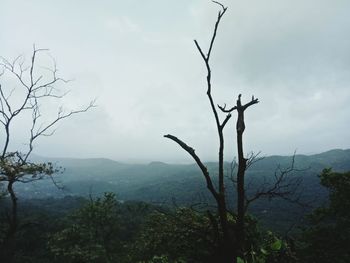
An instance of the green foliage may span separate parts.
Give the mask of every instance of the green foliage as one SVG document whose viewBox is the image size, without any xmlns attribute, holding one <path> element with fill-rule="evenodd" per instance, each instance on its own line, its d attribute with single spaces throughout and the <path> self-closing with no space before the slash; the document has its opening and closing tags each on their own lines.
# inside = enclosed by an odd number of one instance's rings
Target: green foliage
<svg viewBox="0 0 350 263">
<path fill-rule="evenodd" d="M 32 163 L 24 160 L 24 156 L 20 153 L 16 152 L 11 152 L 0 158 L 0 181 L 17 181 L 24 182 L 37 180 L 41 179 L 44 175 L 50 176 L 59 171 L 59 169 L 53 166 L 52 162 L 42 163 Z"/>
<path fill-rule="evenodd" d="M 350 218 L 350 172 L 344 173 L 338 173 L 334 172 L 330 169 L 325 169 L 321 175 L 321 184 L 326 187 L 330 190 L 330 203 L 329 207 L 324 210 L 324 216 L 336 216 L 337 219 L 343 221 L 343 220 L 348 221 Z"/>
<path fill-rule="evenodd" d="M 60 176 L 60 182 L 74 195 L 87 196 L 91 188 L 94 193 L 101 194 L 106 191 L 117 193 L 119 198 L 123 200 L 141 200 L 147 202 L 171 202 L 172 198 L 176 197 L 177 205 L 188 206 L 195 202 L 200 201 L 202 197 L 208 199 L 209 205 L 213 205 L 210 194 L 207 190 L 199 169 L 196 165 L 176 165 L 160 163 L 142 164 L 124 164 L 105 159 L 53 159 L 50 161 L 66 168 Z M 341 171 L 350 169 L 350 150 L 335 150 L 325 153 L 311 156 L 299 155 L 295 156 L 296 168 L 311 168 L 297 174 L 304 178 L 301 187 L 308 190 L 302 193 L 304 202 L 316 201 L 314 206 L 320 206 L 327 198 L 327 191 L 319 183 L 318 175 L 324 167 L 331 166 Z M 283 233 L 305 214 L 312 211 L 300 209 L 300 206 L 289 204 L 282 199 L 271 202 L 265 199 L 254 202 L 248 210 L 258 218 L 261 225 L 276 232 Z M 273 156 L 267 157 L 251 166 L 247 172 L 246 179 L 252 183 L 250 189 L 247 189 L 247 195 L 255 194 L 258 187 L 272 179 L 274 170 L 279 163 L 282 168 L 290 164 L 292 157 Z M 65 193 L 55 188 L 49 180 L 41 180 L 32 185 L 26 184 L 16 184 L 18 196 L 29 198 L 46 196 L 63 197 Z M 227 192 L 231 204 L 235 203 L 233 187 L 228 187 Z M 217 171 L 217 163 L 206 163 L 210 173 Z M 224 167 L 229 171 L 231 165 L 227 162 Z M 45 159 L 38 159 L 37 162 L 45 162 Z M 226 185 L 230 185 L 231 181 L 226 181 Z"/>
<path fill-rule="evenodd" d="M 104 260 L 105 256 L 104 246 L 101 250 L 101 239 L 94 240 L 87 235 L 88 229 L 95 225 L 99 226 L 98 222 L 110 225 L 116 224 L 114 228 L 110 228 L 113 243 L 111 247 L 113 258 L 110 262 L 132 262 L 128 254 L 132 255 L 133 251 L 128 248 L 133 244 L 135 236 L 140 232 L 142 224 L 150 213 L 154 210 L 154 206 L 141 202 L 119 202 L 112 198 L 114 194 L 107 194 L 109 197 L 105 201 L 105 197 L 95 200 L 88 200 L 81 197 L 70 196 L 60 199 L 49 198 L 43 199 L 21 200 L 21 208 L 19 212 L 19 216 L 21 220 L 20 228 L 17 234 L 16 251 L 16 258 L 14 262 L 38 263 L 49 262 L 62 262 L 63 259 L 68 262 L 108 262 L 108 259 Z M 6 218 L 2 217 L 5 213 L 9 204 L 9 199 L 0 200 L 0 230 L 2 225 L 6 227 Z M 103 214 L 115 214 L 108 220 L 99 220 L 108 217 Z M 89 249 L 97 251 L 84 253 Z M 2 234 L 6 231 L 0 231 L 0 239 Z M 74 250 L 77 243 L 77 251 Z M 96 218 L 100 215 L 100 219 Z M 89 227 L 87 223 L 91 223 Z"/>
<path fill-rule="evenodd" d="M 141 263 L 186 263 L 186 261 L 180 260 L 171 261 L 167 256 L 161 255 L 163 256 L 154 256 L 151 260 L 147 261 L 138 262 Z"/>
<path fill-rule="evenodd" d="M 63 199 L 32 200 L 28 204 L 25 200 L 22 205 L 21 221 L 30 223 L 18 233 L 17 262 L 126 262 L 152 263 L 156 262 L 173 263 L 196 262 L 217 262 L 220 253 L 217 236 L 206 213 L 199 213 L 187 208 L 172 210 L 156 207 L 138 202 L 118 202 L 113 194 L 107 194 L 103 197 L 93 200 L 88 200 L 76 197 L 67 197 Z M 265 232 L 258 229 L 257 220 L 247 215 L 245 222 L 247 231 L 245 260 L 249 263 L 292 262 L 289 245 L 271 232 Z M 233 232 L 235 221 L 235 216 L 230 214 L 229 221 Z M 108 243 L 102 242 L 108 238 Z M 74 213 L 72 209 L 77 209 Z M 67 213 L 71 214 L 64 217 Z"/>
<path fill-rule="evenodd" d="M 322 185 L 329 189 L 329 204 L 316 209 L 309 217 L 310 226 L 304 230 L 303 237 L 303 242 L 301 245 L 301 256 L 305 262 L 320 262 L 318 263 L 334 262 L 341 263 L 350 262 L 350 252 L 349 248 L 350 240 L 350 172 L 340 173 L 334 172 L 330 169 L 325 169 L 320 176 L 321 182 Z"/>
<path fill-rule="evenodd" d="M 173 212 L 157 212 L 151 215 L 144 228 L 141 232 L 134 246 L 135 256 L 135 261 L 146 262 L 214 262 L 213 259 L 217 246 L 214 233 L 209 220 L 206 215 L 196 212 L 188 208 L 180 208 Z"/>
<path fill-rule="evenodd" d="M 280 238 L 270 231 L 255 231 L 255 237 L 251 235 L 252 236 L 247 237 L 247 242 L 251 243 L 250 249 L 246 250 L 245 257 L 246 261 L 241 262 L 248 263 L 286 263 L 297 262 L 293 251 L 288 243 Z"/>
<path fill-rule="evenodd" d="M 151 215 L 137 239 L 133 249 L 134 255 L 133 262 L 216 262 L 220 256 L 220 249 L 217 234 L 214 230 L 210 221 L 206 214 L 196 212 L 188 208 L 180 208 L 175 211 L 169 212 L 157 212 Z M 244 263 L 270 263 L 295 262 L 294 256 L 288 243 L 279 238 L 270 231 L 266 232 L 258 230 L 257 221 L 248 215 L 245 221 L 246 234 L 246 246 L 245 259 Z M 235 215 L 229 215 L 229 222 L 234 232 L 235 221 Z"/>
<path fill-rule="evenodd" d="M 129 262 L 152 263 L 217 262 L 220 251 L 217 235 L 206 213 L 199 213 L 187 208 L 182 208 L 174 210 L 156 208 L 141 202 L 118 202 L 113 194 L 109 193 L 100 198 L 88 200 L 74 197 L 68 197 L 58 200 L 53 199 L 37 200 L 37 205 L 33 207 L 27 207 L 26 202 L 22 202 L 21 222 L 28 225 L 19 231 L 17 243 L 16 262 L 116 262 L 125 263 Z M 341 263 L 350 262 L 347 246 L 350 242 L 350 203 L 350 173 L 335 173 L 328 169 L 320 175 L 321 183 L 329 192 L 329 203 L 315 211 L 310 217 L 310 226 L 304 231 L 299 256 L 303 262 L 337 262 Z M 274 233 L 262 231 L 258 228 L 258 221 L 248 215 L 245 219 L 246 236 L 244 257 L 237 259 L 241 263 L 290 263 L 298 262 L 293 252 L 293 243 L 287 242 Z M 230 226 L 233 232 L 236 220 L 235 215 L 228 215 Z M 69 211 L 68 207 L 74 208 L 81 207 L 63 220 L 63 215 Z M 6 203 L 6 197 L 0 204 Z"/>
<path fill-rule="evenodd" d="M 99 198 L 92 200 L 68 218 L 69 225 L 61 231 L 53 235 L 49 243 L 49 249 L 55 256 L 58 262 L 73 262 L 116 262 L 120 255 L 122 244 L 119 238 L 118 234 L 120 230 L 120 221 L 119 206 L 114 194 L 106 193 L 103 198 Z"/>
</svg>

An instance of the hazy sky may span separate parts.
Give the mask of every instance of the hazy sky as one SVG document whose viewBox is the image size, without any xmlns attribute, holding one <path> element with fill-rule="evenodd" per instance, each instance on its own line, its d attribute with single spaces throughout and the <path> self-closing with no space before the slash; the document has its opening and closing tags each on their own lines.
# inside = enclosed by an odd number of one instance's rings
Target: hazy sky
<svg viewBox="0 0 350 263">
<path fill-rule="evenodd" d="M 214 121 L 206 95 L 205 68 L 192 40 L 196 38 L 203 47 L 207 47 L 219 7 L 207 0 L 83 0 L 20 0 L 0 0 L 0 22 L 1 28 L 0 55 L 10 59 L 22 53 L 29 58 L 33 43 L 40 48 L 50 48 L 50 54 L 56 59 L 60 76 L 75 80 L 64 87 L 71 90 L 64 102 L 66 108 L 73 109 L 85 105 L 93 98 L 97 98 L 97 108 L 60 124 L 54 137 L 39 139 L 34 152 L 41 155 L 77 157 L 105 157 L 125 161 L 191 161 L 190 157 L 173 142 L 162 137 L 166 133 L 174 134 L 195 148 L 199 156 L 206 160 L 215 160 L 217 153 L 217 139 Z M 218 103 L 233 104 L 239 93 L 243 93 L 243 100 L 249 100 L 253 93 L 261 102 L 250 108 L 246 114 L 245 146 L 247 151 L 261 151 L 263 155 L 277 154 L 308 153 L 320 152 L 333 148 L 350 148 L 350 15 L 350 1 L 346 0 L 231 0 L 222 2 L 229 7 L 220 27 L 212 56 L 213 84 L 213 96 Z M 226 153 L 228 161 L 235 153 L 234 117 L 226 129 L 227 140 Z M 18 147 L 25 142 L 25 119 L 17 124 L 13 147 Z M 50 66 L 50 60 L 42 60 L 43 66 Z M 7 84 L 1 80 L 4 89 Z"/>
</svg>

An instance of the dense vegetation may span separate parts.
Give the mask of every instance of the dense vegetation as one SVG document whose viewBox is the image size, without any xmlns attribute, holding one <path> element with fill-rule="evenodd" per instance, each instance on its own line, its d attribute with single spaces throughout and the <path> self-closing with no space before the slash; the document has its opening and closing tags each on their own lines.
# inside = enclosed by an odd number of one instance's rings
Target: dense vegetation
<svg viewBox="0 0 350 263">
<path fill-rule="evenodd" d="M 123 201 L 111 192 L 95 196 L 91 194 L 84 197 L 68 195 L 62 198 L 52 197 L 37 199 L 21 199 L 19 208 L 20 228 L 17 236 L 15 262 L 214 262 L 220 254 L 216 233 L 206 212 L 208 208 L 195 205 L 186 205 L 152 204 L 139 201 Z M 318 178 L 325 202 L 306 217 L 304 221 L 291 223 L 300 224 L 289 233 L 287 224 L 283 221 L 294 212 L 286 207 L 286 203 L 270 207 L 274 219 L 261 224 L 255 214 L 246 217 L 247 236 L 245 240 L 247 249 L 246 259 L 250 262 L 349 262 L 350 256 L 347 249 L 350 239 L 350 195 L 350 172 L 335 172 L 326 168 Z M 1 200 L 2 221 L 0 239 L 6 228 L 5 213 L 9 202 L 6 197 Z M 235 214 L 231 214 L 229 220 L 233 227 L 236 219 Z M 276 225 L 280 224 L 282 232 L 272 231 Z M 279 206 L 284 206 L 284 210 L 277 212 Z M 154 192 L 155 201 L 158 195 Z M 278 218 L 278 214 L 285 215 Z"/>
<path fill-rule="evenodd" d="M 316 209 L 309 217 L 309 226 L 304 228 L 303 236 L 304 248 L 304 252 L 303 256 L 307 259 L 307 262 L 350 262 L 350 252 L 349 248 L 350 240 L 350 172 L 342 173 L 334 172 L 330 169 L 325 169 L 320 177 L 322 185 L 329 189 L 329 203 Z"/>
<path fill-rule="evenodd" d="M 106 193 L 103 197 L 94 199 L 87 199 L 76 197 L 68 197 L 60 199 L 31 200 L 24 203 L 21 210 L 22 227 L 18 234 L 15 262 L 134 262 L 214 262 L 220 254 L 220 249 L 209 219 L 206 214 L 184 207 L 171 209 L 138 202 L 118 202 L 114 194 Z M 279 257 L 283 253 L 289 252 L 289 246 L 271 233 L 258 230 L 256 220 L 249 218 L 249 231 L 247 242 L 251 248 L 251 256 L 256 258 Z M 234 215 L 230 220 L 234 223 Z"/>
<path fill-rule="evenodd" d="M 33 161 L 42 162 L 49 161 L 66 169 L 57 177 L 57 181 L 64 187 L 64 191 L 57 188 L 50 180 L 44 180 L 29 184 L 18 185 L 16 188 L 21 199 L 50 198 L 61 198 L 68 195 L 75 196 L 83 196 L 87 197 L 91 194 L 100 196 L 107 192 L 113 192 L 117 195 L 119 200 L 125 201 L 130 200 L 147 202 L 153 204 L 188 206 L 199 203 L 211 206 L 215 203 L 205 187 L 205 183 L 196 165 L 167 164 L 158 162 L 147 164 L 125 164 L 106 159 L 45 159 L 37 157 Z M 332 167 L 337 171 L 345 171 L 350 170 L 350 150 L 334 150 L 314 155 L 296 155 L 295 159 L 296 167 L 303 171 L 293 173 L 289 176 L 303 178 L 300 187 L 302 197 L 309 206 L 303 208 L 296 204 L 289 203 L 282 199 L 275 199 L 272 203 L 267 199 L 263 199 L 256 202 L 250 207 L 250 211 L 260 222 L 264 226 L 268 226 L 271 230 L 283 233 L 296 221 L 301 220 L 306 213 L 310 212 L 312 207 L 321 206 L 327 199 L 325 188 L 320 185 L 318 176 L 325 167 Z M 251 166 L 247 172 L 248 191 L 253 192 L 264 182 L 272 177 L 277 166 L 285 167 L 290 164 L 293 156 L 272 156 L 267 157 Z M 233 206 L 235 199 L 232 182 L 226 177 L 227 190 L 232 201 L 229 205 Z M 214 172 L 217 168 L 217 163 L 206 163 L 209 170 Z M 225 171 L 230 172 L 230 164 L 226 163 Z"/>
</svg>

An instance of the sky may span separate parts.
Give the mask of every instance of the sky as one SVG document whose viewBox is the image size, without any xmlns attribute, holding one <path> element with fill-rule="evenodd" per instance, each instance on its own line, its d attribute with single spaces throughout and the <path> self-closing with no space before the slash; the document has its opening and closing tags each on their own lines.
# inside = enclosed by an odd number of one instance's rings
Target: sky
<svg viewBox="0 0 350 263">
<path fill-rule="evenodd" d="M 34 153 L 45 156 L 88 158 L 102 157 L 128 162 L 164 161 L 169 162 L 192 162 L 191 158 L 178 145 L 162 136 L 169 133 L 178 137 L 194 148 L 202 160 L 213 161 L 217 160 L 218 144 L 215 122 L 206 94 L 206 72 L 204 63 L 194 45 L 195 38 L 206 51 L 208 46 L 219 7 L 210 1 L 204 0 L 83 0 L 0 0 L 0 56 L 11 60 L 22 53 L 29 61 L 34 44 L 39 48 L 48 48 L 48 52 L 41 53 L 37 63 L 44 67 L 52 67 L 52 56 L 56 61 L 60 76 L 74 81 L 56 87 L 70 91 L 62 101 L 45 104 L 42 111 L 44 123 L 53 117 L 58 107 L 62 104 L 68 110 L 83 107 L 95 98 L 97 107 L 59 123 L 53 136 L 40 138 L 35 144 Z M 350 0 L 249 0 L 229 0 L 221 2 L 229 8 L 220 24 L 211 59 L 213 94 L 214 100 L 219 104 L 233 105 L 240 93 L 243 101 L 249 101 L 253 94 L 261 102 L 249 108 L 246 113 L 246 130 L 244 136 L 245 152 L 259 152 L 263 155 L 291 155 L 295 150 L 301 154 L 317 153 L 336 148 L 350 148 L 349 118 L 350 114 Z M 24 148 L 28 135 L 28 116 L 15 122 L 10 149 Z M 226 142 L 225 149 L 226 160 L 231 160 L 236 155 L 235 114 L 225 129 Z M 8 78 L 0 78 L 2 89 L 17 87 L 18 83 Z"/>
</svg>

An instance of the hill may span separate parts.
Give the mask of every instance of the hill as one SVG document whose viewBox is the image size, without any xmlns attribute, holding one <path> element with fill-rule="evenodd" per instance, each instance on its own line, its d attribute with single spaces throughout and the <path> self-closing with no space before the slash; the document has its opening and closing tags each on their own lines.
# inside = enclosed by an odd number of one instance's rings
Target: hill
<svg viewBox="0 0 350 263">
<path fill-rule="evenodd" d="M 107 159 L 80 159 L 60 158 L 50 159 L 35 157 L 36 161 L 51 161 L 58 167 L 63 167 L 62 173 L 56 176 L 58 183 L 64 186 L 64 190 L 57 189 L 50 180 L 41 181 L 33 184 L 17 184 L 16 188 L 20 198 L 36 198 L 63 197 L 68 195 L 85 196 L 91 194 L 95 196 L 107 191 L 115 192 L 120 200 L 137 200 L 159 204 L 168 204 L 187 205 L 198 203 L 211 205 L 213 201 L 206 188 L 206 184 L 200 171 L 195 164 L 170 164 L 159 162 L 152 162 L 148 164 L 126 164 Z M 314 206 L 318 205 L 327 199 L 327 192 L 319 184 L 318 174 L 326 167 L 331 167 L 336 171 L 345 171 L 350 170 L 350 149 L 346 150 L 337 149 L 314 155 L 295 155 L 295 168 L 302 170 L 291 175 L 302 178 L 301 188 L 303 196 L 303 200 L 311 206 L 302 208 L 294 204 L 290 204 L 283 200 L 277 200 L 273 202 L 266 200 L 261 200 L 251 205 L 251 212 L 264 221 L 269 222 L 277 216 L 284 225 L 301 217 Z M 251 187 L 247 190 L 253 193 L 262 183 L 270 181 L 278 167 L 284 168 L 290 166 L 293 160 L 293 156 L 269 156 L 255 163 L 247 170 L 246 181 Z M 234 206 L 234 187 L 227 177 L 227 190 L 232 196 L 231 206 Z M 215 174 L 217 163 L 211 162 L 206 164 L 211 174 Z M 225 171 L 230 174 L 230 164 L 226 163 Z M 288 213 L 284 212 L 288 209 Z"/>
</svg>

